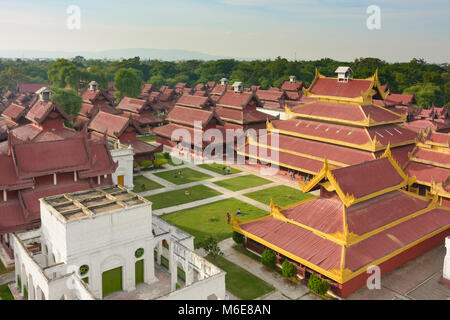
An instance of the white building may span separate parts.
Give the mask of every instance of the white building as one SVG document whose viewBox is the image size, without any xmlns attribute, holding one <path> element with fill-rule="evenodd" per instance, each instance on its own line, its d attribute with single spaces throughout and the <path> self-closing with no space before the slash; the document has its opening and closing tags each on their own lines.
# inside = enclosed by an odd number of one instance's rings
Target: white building
<svg viewBox="0 0 450 320">
<path fill-rule="evenodd" d="M 119 299 L 123 298 L 132 299 L 225 299 L 225 273 L 221 270 L 193 252 L 193 237 L 159 218 L 152 216 L 151 203 L 145 199 L 120 186 L 111 186 L 41 199 L 41 229 L 18 233 L 13 236 L 15 257 L 16 285 L 23 296 L 27 291 L 29 299 Z M 180 269 L 184 271 L 184 282 L 178 279 Z M 163 269 L 164 259 L 169 270 Z"/>
<path fill-rule="evenodd" d="M 445 258 L 444 256 L 443 275 L 443 281 L 450 289 L 450 237 L 446 237 L 445 241 L 446 253 Z"/>
<path fill-rule="evenodd" d="M 120 185 L 132 190 L 134 189 L 133 174 L 133 170 L 134 152 L 132 147 L 130 144 L 128 147 L 123 145 L 118 142 L 108 142 L 110 145 L 110 150 L 113 161 L 118 163 L 118 166 L 116 170 L 112 175 L 112 179 L 114 184 Z"/>
</svg>

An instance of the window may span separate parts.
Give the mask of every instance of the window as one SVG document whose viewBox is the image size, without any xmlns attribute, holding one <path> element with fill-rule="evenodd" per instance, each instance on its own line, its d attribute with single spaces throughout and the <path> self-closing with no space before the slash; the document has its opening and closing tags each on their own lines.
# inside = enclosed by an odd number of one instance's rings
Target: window
<svg viewBox="0 0 450 320">
<path fill-rule="evenodd" d="M 82 265 L 79 269 L 79 274 L 82 276 L 86 275 L 89 271 L 89 266 L 87 265 Z"/>
<path fill-rule="evenodd" d="M 135 256 L 136 258 L 140 258 L 142 257 L 144 253 L 144 249 L 142 248 L 140 248 L 135 251 Z"/>
</svg>

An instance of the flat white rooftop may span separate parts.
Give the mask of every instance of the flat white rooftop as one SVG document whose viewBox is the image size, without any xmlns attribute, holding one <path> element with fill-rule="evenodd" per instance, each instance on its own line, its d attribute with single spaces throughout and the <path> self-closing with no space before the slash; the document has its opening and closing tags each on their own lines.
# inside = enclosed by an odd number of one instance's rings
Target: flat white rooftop
<svg viewBox="0 0 450 320">
<path fill-rule="evenodd" d="M 70 193 L 44 198 L 43 201 L 45 203 L 56 211 L 68 221 L 80 219 L 89 216 L 97 215 L 118 210 L 132 207 L 144 204 L 149 204 L 150 202 L 144 198 L 134 193 L 127 189 L 120 186 L 107 186 L 78 192 Z"/>
</svg>

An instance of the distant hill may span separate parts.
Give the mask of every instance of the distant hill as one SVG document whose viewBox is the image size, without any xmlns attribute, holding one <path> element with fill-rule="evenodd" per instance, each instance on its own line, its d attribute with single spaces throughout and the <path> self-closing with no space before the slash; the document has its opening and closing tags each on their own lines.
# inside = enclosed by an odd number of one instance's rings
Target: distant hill
<svg viewBox="0 0 450 320">
<path fill-rule="evenodd" d="M 155 59 L 167 61 L 184 60 L 213 60 L 230 58 L 232 57 L 218 56 L 192 51 L 172 49 L 162 49 L 140 48 L 131 48 L 129 49 L 119 49 L 100 51 L 84 51 L 76 52 L 54 51 L 22 50 L 0 50 L 0 58 L 50 58 L 48 59 L 64 58 L 68 59 L 77 56 L 82 56 L 88 59 L 110 59 L 117 60 L 123 58 L 132 58 L 138 56 L 142 59 Z"/>
</svg>

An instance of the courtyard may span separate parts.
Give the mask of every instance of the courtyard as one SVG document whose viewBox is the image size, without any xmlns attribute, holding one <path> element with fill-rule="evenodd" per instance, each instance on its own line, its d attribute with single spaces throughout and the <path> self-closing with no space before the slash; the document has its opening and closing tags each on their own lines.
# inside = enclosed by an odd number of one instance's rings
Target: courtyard
<svg viewBox="0 0 450 320">
<path fill-rule="evenodd" d="M 199 244 L 209 236 L 215 236 L 224 255 L 214 262 L 227 272 L 226 285 L 230 299 L 260 299 L 315 300 L 321 298 L 311 293 L 306 285 L 294 283 L 283 278 L 280 273 L 266 268 L 261 264 L 259 256 L 245 250 L 237 250 L 236 245 L 231 238 L 232 232 L 226 218 L 227 213 L 235 217 L 239 208 L 244 215 L 236 217 L 241 220 L 249 220 L 269 214 L 271 200 L 282 207 L 290 206 L 317 195 L 316 193 L 303 193 L 298 186 L 297 182 L 289 180 L 288 176 L 279 175 L 259 177 L 257 168 L 246 166 L 233 166 L 230 175 L 223 175 L 222 164 L 205 164 L 199 165 L 186 164 L 176 167 L 167 165 L 162 169 L 152 172 L 141 173 L 145 178 L 159 184 L 162 188 L 146 190 L 140 194 L 153 202 L 154 214 L 195 236 L 196 252 L 201 253 L 203 249 L 198 248 Z M 364 288 L 351 295 L 348 299 L 427 299 L 426 291 L 433 287 L 434 298 L 443 299 L 450 297 L 448 290 L 439 283 L 445 251 L 442 245 L 409 262 L 404 266 L 383 277 L 382 290 L 369 290 Z M 172 177 L 181 170 L 185 176 L 181 179 Z M 243 273 L 241 269 L 254 276 L 242 278 Z M 253 284 L 255 292 L 247 292 L 246 288 Z M 425 261 L 436 261 L 423 268 Z M 184 195 L 187 188 L 192 196 Z M 413 274 L 412 279 L 406 278 L 406 274 Z M 236 285 L 241 282 L 248 285 Z"/>
</svg>

